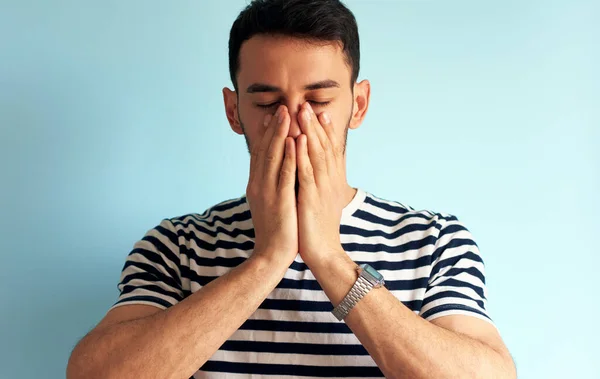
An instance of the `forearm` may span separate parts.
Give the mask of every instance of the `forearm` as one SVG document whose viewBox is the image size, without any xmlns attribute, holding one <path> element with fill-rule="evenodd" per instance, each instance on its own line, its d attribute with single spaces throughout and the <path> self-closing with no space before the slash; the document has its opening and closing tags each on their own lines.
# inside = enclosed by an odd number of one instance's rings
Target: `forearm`
<svg viewBox="0 0 600 379">
<path fill-rule="evenodd" d="M 365 297 L 358 302 L 345 319 L 346 323 L 361 342 L 387 378 L 515 378 L 514 367 L 509 357 L 485 344 L 466 336 L 450 331 L 426 321 L 405 306 L 386 288 L 372 289 Z M 332 261 L 323 260 L 313 264 L 307 263 L 334 306 L 339 304 L 352 286 L 357 276 L 355 269 L 356 265 L 346 254 L 337 254 Z"/>
<path fill-rule="evenodd" d="M 421 318 L 401 303 L 388 291 L 383 289 L 363 298 L 364 303 L 345 321 L 377 363 L 386 377 L 391 378 L 482 378 L 488 379 L 497 378 L 514 378 L 514 374 L 508 364 L 506 357 L 481 342 L 435 325 Z M 371 313 L 380 306 L 386 307 L 390 311 Z M 375 304 L 381 301 L 380 305 Z"/>
<path fill-rule="evenodd" d="M 200 290 L 179 303 L 165 310 L 140 319 L 124 322 L 94 331 L 84 338 L 74 350 L 68 370 L 69 378 L 188 378 L 204 364 L 217 350 L 250 316 L 280 281 L 287 268 L 260 258 L 251 258 L 226 274 L 212 281 Z"/>
</svg>

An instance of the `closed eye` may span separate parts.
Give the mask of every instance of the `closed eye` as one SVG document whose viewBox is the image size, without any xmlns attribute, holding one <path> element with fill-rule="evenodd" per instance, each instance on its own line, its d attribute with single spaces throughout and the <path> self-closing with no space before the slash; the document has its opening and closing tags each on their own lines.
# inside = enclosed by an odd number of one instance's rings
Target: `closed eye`
<svg viewBox="0 0 600 379">
<path fill-rule="evenodd" d="M 278 102 L 273 102 L 275 103 L 265 104 L 256 104 L 258 107 L 263 108 L 270 108 L 278 105 L 280 103 Z M 318 106 L 325 106 L 331 103 L 331 101 L 320 102 L 314 101 L 308 101 L 312 104 Z"/>
</svg>

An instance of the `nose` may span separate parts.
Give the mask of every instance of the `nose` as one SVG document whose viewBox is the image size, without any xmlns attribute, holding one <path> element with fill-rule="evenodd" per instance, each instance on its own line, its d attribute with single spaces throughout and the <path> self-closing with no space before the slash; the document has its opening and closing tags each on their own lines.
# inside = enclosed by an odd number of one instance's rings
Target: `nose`
<svg viewBox="0 0 600 379">
<path fill-rule="evenodd" d="M 288 135 L 289 137 L 293 137 L 295 139 L 301 134 L 301 130 L 296 115 L 294 115 L 291 120 L 290 127 Z"/>
<path fill-rule="evenodd" d="M 301 129 L 298 122 L 298 115 L 301 108 L 302 104 L 299 104 L 295 106 L 288 105 L 288 109 L 290 116 L 291 120 L 290 121 L 290 126 L 288 134 L 288 136 L 293 138 L 296 139 L 301 133 L 302 135 Z"/>
</svg>

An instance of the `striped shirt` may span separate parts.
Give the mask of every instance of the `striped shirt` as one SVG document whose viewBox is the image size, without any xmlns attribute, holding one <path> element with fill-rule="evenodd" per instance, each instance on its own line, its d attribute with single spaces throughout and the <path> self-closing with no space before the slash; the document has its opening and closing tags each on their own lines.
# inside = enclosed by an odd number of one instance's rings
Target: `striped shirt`
<svg viewBox="0 0 600 379">
<path fill-rule="evenodd" d="M 384 276 L 386 288 L 406 306 L 426 320 L 448 315 L 469 315 L 492 322 L 486 310 L 486 291 L 483 262 L 470 232 L 452 215 L 423 210 L 419 211 L 398 202 L 383 200 L 357 187 L 357 194 L 343 210 L 340 226 L 341 245 L 356 264 L 368 263 Z M 251 316 L 192 377 L 197 378 L 219 378 L 225 376 L 235 378 L 292 377 L 383 377 L 382 373 L 361 343 L 344 322 L 338 321 L 332 313 L 333 306 L 307 266 L 298 254 L 280 282 Z M 177 303 L 246 260 L 252 253 L 254 245 L 254 230 L 246 196 L 214 205 L 201 214 L 195 213 L 164 220 L 136 243 L 126 260 L 118 286 L 120 296 L 112 308 L 128 304 L 146 304 L 165 309 Z"/>
</svg>

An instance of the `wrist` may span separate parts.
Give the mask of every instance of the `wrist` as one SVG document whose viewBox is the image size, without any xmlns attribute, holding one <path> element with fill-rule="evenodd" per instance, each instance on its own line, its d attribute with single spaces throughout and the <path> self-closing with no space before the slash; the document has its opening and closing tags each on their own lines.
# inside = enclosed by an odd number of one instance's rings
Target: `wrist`
<svg viewBox="0 0 600 379">
<path fill-rule="evenodd" d="M 323 268 L 328 269 L 333 266 L 340 265 L 340 263 L 353 262 L 352 260 L 343 249 L 340 245 L 339 247 L 328 249 L 324 249 L 318 254 L 305 254 L 305 256 L 302 256 L 303 260 L 311 269 L 311 270 L 323 267 Z"/>
<path fill-rule="evenodd" d="M 280 253 L 280 252 L 268 250 L 255 250 L 248 259 L 251 263 L 255 265 L 259 268 L 274 270 L 283 270 L 284 273 L 292 263 L 293 259 L 290 260 L 290 257 Z"/>
</svg>

